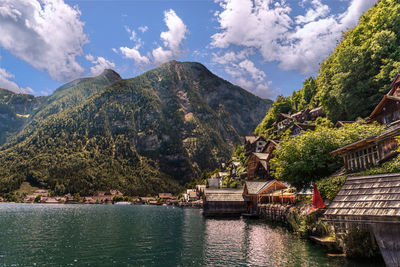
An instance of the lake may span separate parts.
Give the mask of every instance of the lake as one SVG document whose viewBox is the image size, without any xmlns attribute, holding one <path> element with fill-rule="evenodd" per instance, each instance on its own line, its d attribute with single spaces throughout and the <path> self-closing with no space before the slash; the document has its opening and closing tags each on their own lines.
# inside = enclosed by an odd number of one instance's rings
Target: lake
<svg viewBox="0 0 400 267">
<path fill-rule="evenodd" d="M 0 203 L 0 266 L 48 266 L 52 265 L 63 266 L 265 266 L 382 266 L 383 263 L 363 263 L 347 260 L 341 257 L 328 257 L 326 252 L 320 247 L 289 232 L 285 228 L 268 224 L 260 220 L 228 219 L 205 219 L 198 209 L 184 209 L 168 206 L 78 205 Z"/>
</svg>

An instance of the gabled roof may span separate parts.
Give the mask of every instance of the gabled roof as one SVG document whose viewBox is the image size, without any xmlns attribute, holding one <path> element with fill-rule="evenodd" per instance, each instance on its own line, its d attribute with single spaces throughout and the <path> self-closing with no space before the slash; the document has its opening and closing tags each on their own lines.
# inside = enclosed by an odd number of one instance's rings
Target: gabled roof
<svg viewBox="0 0 400 267">
<path fill-rule="evenodd" d="M 317 107 L 311 110 L 310 109 L 310 113 L 311 113 L 322 110 L 322 107 Z"/>
<path fill-rule="evenodd" d="M 364 220 L 369 220 L 372 216 L 374 220 L 378 218 L 381 220 L 391 220 L 389 219 L 399 220 L 400 216 L 400 173 L 395 174 L 385 174 L 356 177 L 349 177 L 346 182 L 333 201 L 328 207 L 325 213 L 325 215 L 336 217 L 337 216 L 357 216 L 358 220 L 360 217 Z"/>
<path fill-rule="evenodd" d="M 233 201 L 237 202 L 238 201 L 244 201 L 243 194 L 243 189 L 210 189 L 206 188 L 204 193 L 205 195 L 205 200 L 208 201 L 223 201 L 221 202 Z"/>
<path fill-rule="evenodd" d="M 251 143 L 251 144 L 257 141 L 262 137 L 259 136 L 245 136 L 245 141 Z"/>
<path fill-rule="evenodd" d="M 384 96 L 380 102 L 375 108 L 369 116 L 370 120 L 371 119 L 381 111 L 385 104 L 388 100 L 396 101 L 400 101 L 400 97 L 398 97 L 390 95 L 384 95 Z"/>
<path fill-rule="evenodd" d="M 387 95 L 391 95 L 391 96 L 393 95 L 395 90 L 396 90 L 395 86 L 399 83 L 400 83 L 400 74 L 397 74 L 397 75 L 391 84 L 391 89 L 388 93 Z"/>
<path fill-rule="evenodd" d="M 247 190 L 247 194 L 260 194 L 274 186 L 275 186 L 274 189 L 275 191 L 277 185 L 279 187 L 282 189 L 282 188 L 286 188 L 288 187 L 284 184 L 276 180 L 271 180 L 267 181 L 246 181 L 245 183 L 245 187 Z"/>
<path fill-rule="evenodd" d="M 256 155 L 255 156 L 261 160 L 267 160 L 269 156 L 269 153 L 261 153 L 253 152 L 252 154 Z"/>
<path fill-rule="evenodd" d="M 256 194 L 260 191 L 266 186 L 273 181 L 245 181 L 245 185 L 248 194 Z"/>
<path fill-rule="evenodd" d="M 342 154 L 346 151 L 353 150 L 355 149 L 366 145 L 382 139 L 388 137 L 398 135 L 400 132 L 400 123 L 398 122 L 394 124 L 382 133 L 380 135 L 372 136 L 363 139 L 358 141 L 342 147 L 331 152 L 329 153 L 332 155 Z"/>
</svg>

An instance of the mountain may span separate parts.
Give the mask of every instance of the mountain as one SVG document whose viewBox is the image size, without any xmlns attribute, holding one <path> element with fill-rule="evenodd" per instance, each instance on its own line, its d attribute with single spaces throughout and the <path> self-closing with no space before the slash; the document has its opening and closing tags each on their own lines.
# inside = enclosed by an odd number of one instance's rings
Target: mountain
<svg viewBox="0 0 400 267">
<path fill-rule="evenodd" d="M 29 115 L 38 107 L 43 99 L 43 97 L 35 97 L 31 95 L 25 94 L 18 94 L 8 90 L 0 88 L 0 145 L 4 143 L 11 137 L 17 133 L 23 126 L 28 119 Z"/>
<path fill-rule="evenodd" d="M 7 145 L 9 147 L 21 141 L 32 133 L 41 122 L 49 116 L 63 111 L 75 106 L 102 89 L 106 86 L 110 85 L 122 78 L 114 70 L 107 70 L 95 77 L 83 78 L 72 81 L 56 89 L 52 95 L 46 97 L 42 97 L 40 103 L 27 118 L 27 124 L 17 137 L 10 140 Z M 27 97 L 33 98 L 33 96 L 25 95 Z"/>
<path fill-rule="evenodd" d="M 118 79 L 110 85 L 89 94 L 83 99 L 64 108 L 65 98 L 55 97 L 32 116 L 30 124 L 0 150 L 0 190 L 9 191 L 17 187 L 24 181 L 53 189 L 57 193 L 76 192 L 87 194 L 99 189 L 116 188 L 129 195 L 140 195 L 165 191 L 177 191 L 181 184 L 199 175 L 201 170 L 211 170 L 230 157 L 234 144 L 241 142 L 243 136 L 251 133 L 270 107 L 270 103 L 216 76 L 199 63 L 171 61 L 132 79 Z M 68 84 L 56 90 L 55 95 L 62 93 L 71 96 L 80 81 L 75 84 Z M 49 106 L 62 107 L 54 112 L 45 112 Z"/>
</svg>

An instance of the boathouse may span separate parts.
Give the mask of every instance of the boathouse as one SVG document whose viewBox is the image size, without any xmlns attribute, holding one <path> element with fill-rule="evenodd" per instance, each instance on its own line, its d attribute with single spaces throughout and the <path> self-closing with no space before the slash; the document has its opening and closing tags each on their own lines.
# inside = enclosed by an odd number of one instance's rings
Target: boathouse
<svg viewBox="0 0 400 267">
<path fill-rule="evenodd" d="M 243 193 L 243 197 L 244 195 L 249 209 L 251 212 L 251 209 L 256 208 L 260 204 L 265 203 L 272 202 L 271 193 L 275 192 L 278 190 L 282 190 L 287 188 L 286 185 L 276 180 L 272 180 L 268 181 L 246 181 L 244 186 Z"/>
<path fill-rule="evenodd" d="M 247 206 L 243 196 L 243 189 L 210 189 L 206 188 L 203 197 L 203 215 L 208 216 L 239 216 L 247 211 Z"/>
<path fill-rule="evenodd" d="M 373 233 L 387 266 L 400 266 L 400 173 L 394 174 L 385 174 L 348 178 L 346 182 L 334 200 L 328 207 L 325 213 L 326 220 L 332 223 L 335 227 L 336 236 L 340 237 L 352 228 L 356 226 L 368 229 Z"/>
<path fill-rule="evenodd" d="M 400 121 L 394 124 L 381 134 L 379 135 L 366 138 L 348 145 L 331 152 L 331 155 L 342 155 L 344 161 L 344 165 L 347 171 L 351 171 L 352 172 L 365 169 L 376 166 L 389 159 L 397 155 L 396 149 L 398 145 L 397 141 L 395 139 L 396 136 L 400 135 Z"/>
</svg>

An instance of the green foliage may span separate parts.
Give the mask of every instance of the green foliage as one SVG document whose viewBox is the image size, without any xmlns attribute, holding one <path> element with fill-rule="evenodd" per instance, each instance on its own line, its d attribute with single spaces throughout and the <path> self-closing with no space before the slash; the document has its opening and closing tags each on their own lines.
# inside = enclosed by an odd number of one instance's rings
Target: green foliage
<svg viewBox="0 0 400 267">
<path fill-rule="evenodd" d="M 354 258 L 370 258 L 379 255 L 379 249 L 378 247 L 372 238 L 372 234 L 366 229 L 355 227 L 348 232 L 344 238 L 344 251 L 347 257 Z"/>
<path fill-rule="evenodd" d="M 125 200 L 124 196 L 119 195 L 115 195 L 113 198 L 113 202 L 118 202 L 125 201 Z"/>
<path fill-rule="evenodd" d="M 41 196 L 40 194 L 36 196 L 34 200 L 35 203 L 38 203 L 40 200 L 42 196 L 42 194 Z"/>
<path fill-rule="evenodd" d="M 367 117 L 378 103 L 384 94 L 389 91 L 391 81 L 400 71 L 400 26 L 400 19 L 398 15 L 400 11 L 400 2 L 395 0 L 380 1 L 361 17 L 358 25 L 344 34 L 342 40 L 337 46 L 335 50 L 321 65 L 317 79 L 317 98 L 322 104 L 329 118 L 334 121 L 339 120 L 353 120 L 358 117 Z"/>
<path fill-rule="evenodd" d="M 287 181 L 298 188 L 303 186 L 311 181 L 316 181 L 323 177 L 327 176 L 331 174 L 342 166 L 342 160 L 340 156 L 333 156 L 329 154 L 331 151 L 369 136 L 373 136 L 379 134 L 384 130 L 384 126 L 373 124 L 365 124 L 361 122 L 345 126 L 338 129 L 324 126 L 317 126 L 316 131 L 307 131 L 299 136 L 293 137 L 287 136 L 283 138 L 279 144 L 279 148 L 275 152 L 275 157 L 271 160 L 274 176 L 279 179 Z"/>
<path fill-rule="evenodd" d="M 30 113 L 39 106 L 40 102 L 44 99 L 40 97 L 35 97 L 31 95 L 25 94 L 17 94 L 7 90 L 0 88 L 0 145 L 4 143 L 19 131 L 24 124 L 27 120 Z"/>
<path fill-rule="evenodd" d="M 332 177 L 325 177 L 321 179 L 316 182 L 317 187 L 323 199 L 328 199 L 332 201 L 336 196 L 342 187 L 345 183 L 347 179 L 347 176 L 334 176 Z"/>
<path fill-rule="evenodd" d="M 212 74 L 202 64 L 170 62 L 132 79 L 123 80 L 114 72 L 109 70 L 97 77 L 80 79 L 60 87 L 33 113 L 24 129 L 10 141 L 0 148 L 0 193 L 14 191 L 25 181 L 41 188 L 48 188 L 57 194 L 74 193 L 89 195 L 98 190 L 118 189 L 126 195 L 145 195 L 168 191 L 174 193 L 181 191 L 183 184 L 193 177 L 199 177 L 202 170 L 210 171 L 229 158 L 233 150 L 232 144 L 240 142 L 242 136 L 248 134 L 249 129 L 254 129 L 269 107 L 269 102 L 259 98 L 238 87 L 231 84 Z"/>
</svg>

